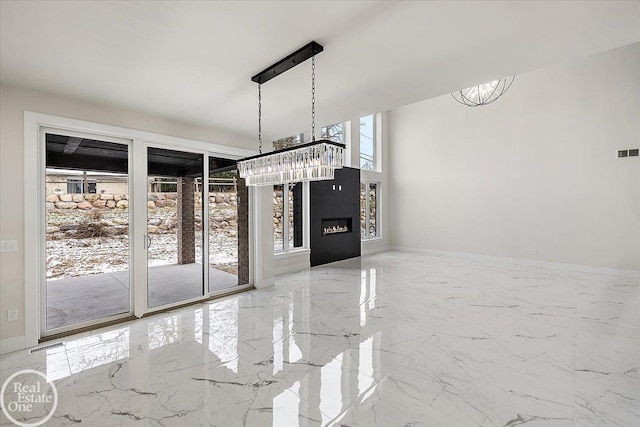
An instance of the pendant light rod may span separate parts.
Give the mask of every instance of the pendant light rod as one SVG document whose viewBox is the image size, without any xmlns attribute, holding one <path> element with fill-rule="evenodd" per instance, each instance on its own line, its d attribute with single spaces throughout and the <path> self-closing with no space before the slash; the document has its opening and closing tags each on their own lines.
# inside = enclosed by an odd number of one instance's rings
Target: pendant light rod
<svg viewBox="0 0 640 427">
<path fill-rule="evenodd" d="M 323 51 L 324 47 L 316 42 L 312 41 L 291 54 L 280 60 L 252 77 L 251 80 L 256 83 L 262 84 L 287 71 L 319 53 Z"/>
</svg>

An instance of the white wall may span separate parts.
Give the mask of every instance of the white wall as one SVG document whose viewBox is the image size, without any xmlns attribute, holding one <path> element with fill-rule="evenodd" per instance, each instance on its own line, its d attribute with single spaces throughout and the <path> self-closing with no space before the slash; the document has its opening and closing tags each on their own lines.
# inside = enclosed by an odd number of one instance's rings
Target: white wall
<svg viewBox="0 0 640 427">
<path fill-rule="evenodd" d="M 0 340 L 6 343 L 25 334 L 25 328 L 23 308 L 25 304 L 24 263 L 24 188 L 22 178 L 24 174 L 24 111 L 31 111 L 161 134 L 250 149 L 256 149 L 254 138 L 228 133 L 218 129 L 194 126 L 135 111 L 86 103 L 43 93 L 1 84 L 0 90 L 0 240 L 18 240 L 18 251 L 0 254 Z M 20 308 L 19 321 L 7 322 L 6 313 L 9 308 Z"/>
<path fill-rule="evenodd" d="M 640 270 L 640 158 L 616 159 L 616 149 L 640 148 L 640 42 L 569 63 L 517 76 L 509 92 L 492 105 L 476 108 L 463 107 L 447 95 L 394 110 L 389 113 L 391 246 L 399 246 L 624 269 Z"/>
</svg>

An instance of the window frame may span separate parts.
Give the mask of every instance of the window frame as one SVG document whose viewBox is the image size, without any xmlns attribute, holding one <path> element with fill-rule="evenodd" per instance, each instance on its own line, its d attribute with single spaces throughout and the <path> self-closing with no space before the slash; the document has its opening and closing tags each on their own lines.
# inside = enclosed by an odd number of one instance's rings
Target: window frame
<svg viewBox="0 0 640 427">
<path fill-rule="evenodd" d="M 374 180 L 362 180 L 361 184 L 365 186 L 365 236 L 361 236 L 361 241 L 369 241 L 382 238 L 382 234 L 380 218 L 381 196 L 381 182 Z M 370 236 L 370 226 L 371 222 L 370 211 L 370 201 L 369 192 L 371 188 L 371 185 L 375 185 L 376 189 L 375 206 L 375 236 Z"/>
<path fill-rule="evenodd" d="M 366 115 L 359 118 L 358 123 L 359 146 L 358 149 L 358 168 L 361 170 L 376 172 L 379 171 L 378 164 L 378 153 L 377 140 L 378 114 L 372 113 L 373 114 Z M 362 119 L 366 118 L 371 116 L 372 130 L 372 138 L 371 142 L 372 146 L 371 165 L 371 169 L 365 168 L 362 167 L 362 153 L 363 155 L 362 148 L 363 144 L 362 143 L 363 138 L 362 127 Z"/>
<path fill-rule="evenodd" d="M 283 204 L 281 221 L 282 227 L 282 249 L 275 247 L 275 237 L 273 248 L 274 255 L 282 254 L 300 250 L 306 248 L 305 244 L 307 240 L 304 226 L 305 222 L 305 213 L 304 204 L 305 186 L 301 184 L 300 188 L 302 203 L 300 215 L 302 222 L 300 225 L 302 233 L 301 234 L 301 241 L 299 246 L 295 246 L 295 230 L 294 228 L 293 246 L 291 246 L 289 241 L 290 225 L 289 217 L 296 214 L 289 207 L 289 192 L 293 190 L 298 183 L 277 184 L 283 187 L 283 191 L 282 204 Z M 295 211 L 295 201 L 291 201 L 294 205 L 294 209 Z M 273 187 L 275 193 L 275 184 Z M 274 238 L 275 236 L 275 227 L 274 229 Z"/>
</svg>

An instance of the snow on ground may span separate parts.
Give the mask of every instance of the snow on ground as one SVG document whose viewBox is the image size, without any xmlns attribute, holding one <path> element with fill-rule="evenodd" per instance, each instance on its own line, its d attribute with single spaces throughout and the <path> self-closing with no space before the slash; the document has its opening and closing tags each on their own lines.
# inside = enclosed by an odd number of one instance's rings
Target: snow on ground
<svg viewBox="0 0 640 427">
<path fill-rule="evenodd" d="M 98 210 L 85 211 L 56 209 L 47 212 L 47 234 L 46 251 L 47 279 L 56 279 L 129 270 L 128 210 Z M 237 275 L 237 234 L 236 207 L 232 205 L 210 207 L 210 243 L 209 256 L 210 266 Z M 155 233 L 150 233 L 151 243 L 149 250 L 149 266 L 157 266 L 177 263 L 177 237 L 175 224 L 176 208 L 162 208 L 153 210 L 149 216 L 150 223 L 170 226 L 154 227 Z M 202 229 L 196 235 L 196 261 L 202 262 Z M 196 215 L 196 229 L 202 225 Z"/>
</svg>

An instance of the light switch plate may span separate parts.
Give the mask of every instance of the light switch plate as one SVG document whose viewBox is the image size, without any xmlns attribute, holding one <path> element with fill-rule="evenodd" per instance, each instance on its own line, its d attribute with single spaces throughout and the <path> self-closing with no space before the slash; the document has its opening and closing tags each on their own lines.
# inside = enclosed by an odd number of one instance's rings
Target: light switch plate
<svg viewBox="0 0 640 427">
<path fill-rule="evenodd" d="M 0 252 L 4 253 L 7 252 L 16 252 L 17 250 L 17 241 L 15 240 L 9 240 L 5 241 L 1 241 L 0 246 Z"/>
</svg>

